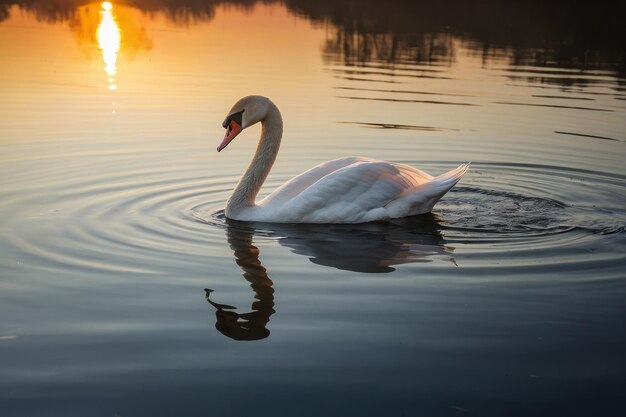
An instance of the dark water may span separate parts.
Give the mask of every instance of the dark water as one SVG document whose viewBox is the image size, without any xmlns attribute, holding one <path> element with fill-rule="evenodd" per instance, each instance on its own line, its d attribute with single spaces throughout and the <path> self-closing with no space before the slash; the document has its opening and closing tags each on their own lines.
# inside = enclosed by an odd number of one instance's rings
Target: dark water
<svg viewBox="0 0 626 417">
<path fill-rule="evenodd" d="M 434 416 L 623 415 L 626 380 L 626 256 L 626 126 L 623 7 L 507 2 L 356 2 L 350 1 L 188 2 L 148 1 L 112 4 L 110 10 L 98 3 L 27 1 L 18 6 L 3 1 L 0 8 L 1 89 L 0 138 L 0 416 L 345 416 Z M 225 201 L 252 154 L 258 131 L 246 133 L 219 155 L 213 149 L 223 134 L 220 124 L 233 102 L 250 92 L 268 95 L 279 105 L 285 120 L 285 139 L 263 194 L 318 162 L 347 155 L 361 155 L 411 164 L 435 175 L 472 160 L 471 172 L 429 214 L 383 224 L 345 225 L 277 225 L 229 221 L 222 215 Z"/>
</svg>

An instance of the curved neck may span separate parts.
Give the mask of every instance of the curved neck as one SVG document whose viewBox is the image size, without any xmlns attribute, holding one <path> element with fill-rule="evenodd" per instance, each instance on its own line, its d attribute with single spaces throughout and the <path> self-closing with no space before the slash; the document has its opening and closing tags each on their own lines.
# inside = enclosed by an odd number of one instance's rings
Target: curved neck
<svg viewBox="0 0 626 417">
<path fill-rule="evenodd" d="M 246 171 L 239 181 L 227 203 L 226 209 L 225 213 L 227 217 L 232 213 L 238 209 L 253 206 L 255 205 L 255 199 L 269 173 L 278 153 L 282 136 L 283 128 L 283 124 L 281 115 L 277 107 L 272 103 L 270 103 L 266 118 L 261 121 L 262 127 L 260 139 L 254 156 Z"/>
</svg>

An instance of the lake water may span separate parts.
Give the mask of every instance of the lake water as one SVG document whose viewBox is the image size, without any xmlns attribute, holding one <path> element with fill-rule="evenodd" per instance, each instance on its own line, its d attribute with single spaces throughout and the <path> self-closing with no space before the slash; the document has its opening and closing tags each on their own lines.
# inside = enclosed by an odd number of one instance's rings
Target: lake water
<svg viewBox="0 0 626 417">
<path fill-rule="evenodd" d="M 410 2 L 303 1 L 177 2 L 163 0 L 120 3 L 36 0 L 0 3 L 0 414 L 4 416 L 434 416 L 623 415 L 626 380 L 626 72 L 622 7 L 585 8 L 489 1 L 473 5 L 451 0 L 432 5 Z M 235 100 L 249 94 L 267 95 L 280 107 L 286 124 L 283 146 L 262 194 L 302 171 L 328 159 L 359 155 L 406 163 L 437 175 L 470 160 L 473 168 L 430 214 L 385 224 L 334 226 L 246 224 L 224 220 L 223 209 L 231 190 L 252 156 L 260 129 L 251 127 L 219 155 L 214 149 L 224 134 L 221 123 Z"/>
</svg>

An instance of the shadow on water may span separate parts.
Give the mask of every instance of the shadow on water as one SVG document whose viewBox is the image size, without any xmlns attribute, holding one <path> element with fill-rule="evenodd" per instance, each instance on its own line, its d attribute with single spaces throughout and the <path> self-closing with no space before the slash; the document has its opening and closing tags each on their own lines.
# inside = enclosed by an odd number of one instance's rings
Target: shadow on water
<svg viewBox="0 0 626 417">
<path fill-rule="evenodd" d="M 212 299 L 213 289 L 205 289 L 207 301 L 216 309 L 216 328 L 224 335 L 235 340 L 259 340 L 268 337 L 270 332 L 266 327 L 275 311 L 273 283 L 260 260 L 260 250 L 253 243 L 255 237 L 272 237 L 294 253 L 308 257 L 312 263 L 344 270 L 362 273 L 388 273 L 395 270 L 394 265 L 418 262 L 429 262 L 433 256 L 444 256 L 452 262 L 453 247 L 445 246 L 441 231 L 442 227 L 436 216 L 431 214 L 402 219 L 387 224 L 377 223 L 354 225 L 318 225 L 312 224 L 290 225 L 239 222 L 225 219 L 222 211 L 212 217 L 213 224 L 225 228 L 227 240 L 244 278 L 250 283 L 254 296 L 250 311 L 245 313 L 235 313 L 236 307 L 216 302 Z"/>
<path fill-rule="evenodd" d="M 624 78 L 626 74 L 626 63 L 623 45 L 626 41 L 626 27 L 623 23 L 624 6 L 618 2 L 601 1 L 597 4 L 558 1 L 554 2 L 499 0 L 470 1 L 446 0 L 436 2 L 401 0 L 378 1 L 370 0 L 263 0 L 264 4 L 283 4 L 292 12 L 328 29 L 328 37 L 323 49 L 326 62 L 353 65 L 374 64 L 373 68 L 390 68 L 397 64 L 428 64 L 428 68 L 413 69 L 413 76 L 431 76 L 438 65 L 446 65 L 456 60 L 456 43 L 462 42 L 486 62 L 496 58 L 506 57 L 512 67 L 533 65 L 547 69 L 532 73 L 524 72 L 516 77 L 528 77 L 533 81 L 566 85 L 578 85 L 594 82 L 592 78 L 585 76 L 572 77 L 569 73 L 554 74 L 555 67 L 581 70 L 609 70 Z M 260 1 L 250 0 L 137 0 L 119 2 L 136 8 L 147 14 L 162 13 L 175 24 L 186 25 L 213 19 L 217 6 L 228 5 L 248 10 Z M 0 0 L 0 22 L 10 17 L 12 4 L 35 15 L 39 20 L 52 22 L 69 21 L 76 18 L 78 8 L 95 2 L 87 0 Z"/>
</svg>

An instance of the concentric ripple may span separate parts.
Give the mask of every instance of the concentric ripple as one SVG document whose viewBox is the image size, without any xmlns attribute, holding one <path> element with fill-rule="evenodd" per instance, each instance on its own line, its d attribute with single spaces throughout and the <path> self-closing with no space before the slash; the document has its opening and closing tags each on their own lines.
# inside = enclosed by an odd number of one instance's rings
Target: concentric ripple
<svg viewBox="0 0 626 417">
<path fill-rule="evenodd" d="M 478 260 L 513 266 L 531 261 L 543 265 L 570 263 L 572 268 L 580 268 L 581 254 L 585 254 L 584 262 L 604 262 L 617 258 L 624 247 L 625 199 L 621 192 L 625 181 L 624 177 L 605 173 L 539 165 L 474 163 L 470 174 L 437 205 L 432 215 L 394 221 L 388 224 L 340 226 L 303 226 L 227 223 L 221 211 L 236 177 L 186 176 L 181 172 L 148 167 L 122 176 L 108 175 L 67 184 L 46 202 L 48 209 L 36 215 L 42 220 L 36 230 L 18 210 L 30 203 L 23 200 L 5 200 L 4 210 L 13 220 L 8 236 L 18 258 L 27 258 L 43 267 L 75 271 L 92 270 L 149 274 L 160 274 L 186 269 L 205 262 L 208 253 L 229 253 L 223 229 L 235 228 L 273 240 L 319 264 L 362 272 L 386 272 L 397 264 L 445 259 L 470 265 Z M 596 252 L 594 248 L 607 242 L 608 251 Z M 368 263 L 362 254 L 373 254 L 373 261 Z M 419 161 L 405 161 L 420 166 Z"/>
<path fill-rule="evenodd" d="M 63 188 L 43 198 L 45 186 L 33 193 L 39 200 L 24 198 L 27 194 L 21 193 L 21 197 L 5 203 L 4 213 L 13 219 L 9 227 L 5 228 L 6 240 L 12 244 L 17 258 L 27 258 L 43 267 L 78 272 L 87 270 L 140 273 L 165 273 L 188 267 L 207 254 L 207 248 L 224 245 L 216 233 L 207 233 L 206 227 L 192 218 L 192 208 L 201 202 L 205 204 L 218 204 L 231 185 L 223 178 L 186 177 L 175 172 L 151 169 L 132 172 L 123 176 L 105 174 L 82 181 L 80 179 L 65 183 Z M 21 208 L 30 206 L 41 207 L 36 214 L 22 213 Z M 38 226 L 33 228 L 33 215 Z M 54 172 L 50 172 L 50 178 L 54 178 Z"/>
</svg>

